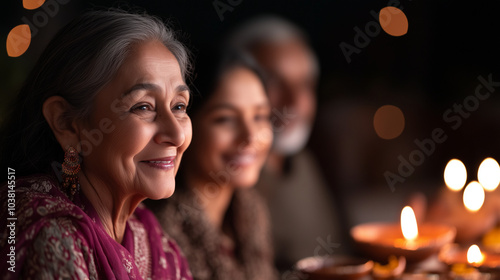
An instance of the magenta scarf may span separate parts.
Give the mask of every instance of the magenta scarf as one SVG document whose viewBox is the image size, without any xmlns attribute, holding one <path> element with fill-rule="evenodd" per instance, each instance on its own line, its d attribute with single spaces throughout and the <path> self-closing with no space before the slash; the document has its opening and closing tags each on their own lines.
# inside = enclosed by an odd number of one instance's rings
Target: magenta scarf
<svg viewBox="0 0 500 280">
<path fill-rule="evenodd" d="M 122 244 L 118 243 L 108 235 L 102 226 L 96 212 L 90 203 L 82 194 L 75 196 L 73 203 L 59 188 L 54 177 L 41 175 L 17 179 L 15 189 L 15 209 L 10 216 L 8 209 L 7 185 L 1 187 L 0 209 L 2 223 L 7 222 L 7 225 L 0 228 L 0 274 L 2 279 L 18 279 L 41 278 L 58 279 L 62 278 L 73 279 L 192 279 L 186 260 L 175 242 L 163 233 L 154 215 L 140 204 L 127 223 Z M 15 244 L 11 244 L 13 238 L 9 239 L 11 235 L 15 235 Z M 12 256 L 15 252 L 15 262 Z"/>
</svg>

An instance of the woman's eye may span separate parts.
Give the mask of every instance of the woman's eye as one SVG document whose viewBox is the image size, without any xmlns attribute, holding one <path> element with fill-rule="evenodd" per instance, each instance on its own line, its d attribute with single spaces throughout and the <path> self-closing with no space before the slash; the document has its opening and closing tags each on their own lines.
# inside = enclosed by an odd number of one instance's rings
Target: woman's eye
<svg viewBox="0 0 500 280">
<path fill-rule="evenodd" d="M 185 113 L 187 108 L 187 105 L 183 103 L 179 103 L 175 105 L 172 109 L 172 111 L 177 112 Z"/>
<path fill-rule="evenodd" d="M 134 112 L 149 111 L 153 111 L 154 109 L 151 105 L 147 104 L 141 104 L 137 105 L 131 108 L 131 111 Z"/>
<path fill-rule="evenodd" d="M 217 124 L 227 124 L 232 123 L 235 119 L 234 117 L 228 116 L 221 116 L 216 118 L 215 117 L 214 122 Z"/>
</svg>

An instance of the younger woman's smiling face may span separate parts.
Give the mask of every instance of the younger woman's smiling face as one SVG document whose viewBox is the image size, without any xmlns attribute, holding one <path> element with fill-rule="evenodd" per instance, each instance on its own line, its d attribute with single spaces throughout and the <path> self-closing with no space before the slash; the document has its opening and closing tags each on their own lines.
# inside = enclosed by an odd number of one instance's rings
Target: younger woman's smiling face
<svg viewBox="0 0 500 280">
<path fill-rule="evenodd" d="M 82 169 L 94 186 L 104 186 L 117 193 L 155 199 L 166 198 L 173 194 L 175 187 L 175 178 L 183 153 L 190 144 L 192 135 L 190 118 L 185 111 L 190 97 L 189 90 L 184 81 L 177 59 L 161 42 L 151 41 L 135 45 L 113 79 L 98 93 L 94 101 L 90 119 L 80 121 L 83 128 L 80 132 L 80 148 L 83 155 Z"/>
<path fill-rule="evenodd" d="M 194 117 L 194 139 L 190 149 L 188 167 L 192 172 L 187 176 L 194 176 L 223 185 L 229 185 L 235 187 L 247 187 L 252 186 L 256 183 L 272 142 L 272 134 L 270 120 L 270 106 L 262 82 L 254 72 L 242 67 L 236 67 L 227 71 L 221 78 L 214 92 L 208 101 Z"/>
</svg>

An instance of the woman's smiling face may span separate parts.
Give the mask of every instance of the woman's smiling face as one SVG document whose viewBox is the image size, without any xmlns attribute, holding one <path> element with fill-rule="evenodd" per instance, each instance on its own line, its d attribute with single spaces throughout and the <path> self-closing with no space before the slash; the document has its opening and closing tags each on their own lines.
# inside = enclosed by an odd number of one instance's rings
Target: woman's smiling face
<svg viewBox="0 0 500 280">
<path fill-rule="evenodd" d="M 190 98 L 189 90 L 184 81 L 177 59 L 161 42 L 151 41 L 135 45 L 114 77 L 97 95 L 94 101 L 90 119 L 81 121 L 80 140 L 80 149 L 83 156 L 82 169 L 92 183 L 106 186 L 113 192 L 119 192 L 123 195 L 141 196 L 154 199 L 166 198 L 173 194 L 175 187 L 175 178 L 183 153 L 190 144 L 192 135 L 190 119 L 185 110 Z"/>
<path fill-rule="evenodd" d="M 229 185 L 233 187 L 250 187 L 256 183 L 272 142 L 272 133 L 270 121 L 270 105 L 263 84 L 256 74 L 246 68 L 236 67 L 224 74 L 210 98 L 194 118 L 194 130 L 195 138 L 189 152 L 189 168 L 194 171 L 191 175 L 215 182 L 220 185 Z"/>
</svg>

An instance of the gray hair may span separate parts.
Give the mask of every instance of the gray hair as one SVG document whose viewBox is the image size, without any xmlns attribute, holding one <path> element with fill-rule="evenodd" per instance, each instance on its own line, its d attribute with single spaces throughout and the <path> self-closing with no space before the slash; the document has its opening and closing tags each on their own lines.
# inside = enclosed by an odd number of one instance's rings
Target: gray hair
<svg viewBox="0 0 500 280">
<path fill-rule="evenodd" d="M 184 78 L 190 71 L 190 65 L 189 56 L 186 49 L 175 37 L 174 32 L 167 28 L 160 19 L 146 14 L 133 14 L 118 10 L 110 10 L 108 11 L 92 11 L 84 14 L 67 25 L 64 29 L 59 32 L 49 45 L 46 52 L 41 59 L 41 72 L 38 79 L 31 83 L 33 87 L 37 86 L 39 91 L 44 89 L 43 85 L 47 86 L 54 93 L 63 97 L 75 108 L 77 117 L 88 117 L 90 113 L 91 103 L 96 95 L 114 76 L 124 61 L 132 46 L 137 43 L 156 40 L 162 42 L 175 56 L 180 66 L 181 72 Z M 48 78 L 50 82 L 43 81 Z M 42 88 L 39 88 L 41 82 Z"/>
<path fill-rule="evenodd" d="M 303 30 L 290 22 L 280 17 L 270 15 L 266 15 L 252 19 L 233 31 L 227 42 L 230 47 L 237 49 L 242 49 L 252 53 L 255 48 L 267 44 L 273 44 L 286 43 L 294 40 L 302 42 L 309 50 L 314 67 L 316 72 L 319 73 L 319 64 L 317 58 L 312 50 L 309 46 L 307 37 Z"/>
<path fill-rule="evenodd" d="M 284 19 L 274 16 L 263 16 L 250 20 L 236 30 L 235 31 L 229 41 L 230 45 L 243 48 L 247 48 L 266 43 L 276 43 L 283 42 L 295 39 L 306 40 L 304 33 L 300 29 Z"/>
<path fill-rule="evenodd" d="M 184 79 L 190 74 L 191 66 L 188 51 L 175 37 L 174 33 L 159 19 L 146 14 L 135 14 L 120 10 L 88 11 L 72 21 L 56 34 L 39 58 L 19 94 L 9 117 L 2 126 L 0 153 L 0 162 L 16 166 L 26 174 L 45 172 L 52 162 L 61 159 L 63 154 L 61 149 L 42 113 L 43 102 L 53 95 L 62 96 L 71 106 L 71 110 L 66 115 L 67 119 L 80 118 L 84 119 L 90 116 L 94 99 L 97 94 L 116 74 L 134 45 L 138 43 L 157 40 L 163 43 L 177 59 Z"/>
</svg>

